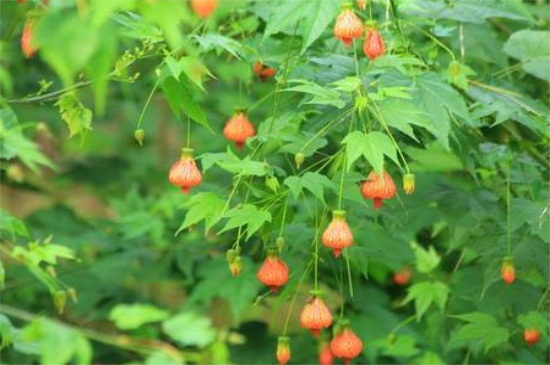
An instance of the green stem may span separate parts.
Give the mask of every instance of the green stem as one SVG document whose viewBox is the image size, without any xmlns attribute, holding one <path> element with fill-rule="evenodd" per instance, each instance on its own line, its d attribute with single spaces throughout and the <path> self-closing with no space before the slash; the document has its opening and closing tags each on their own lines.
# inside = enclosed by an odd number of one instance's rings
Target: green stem
<svg viewBox="0 0 550 365">
<path fill-rule="evenodd" d="M 191 124 L 190 117 L 188 117 L 187 120 L 187 128 L 186 133 L 187 131 L 187 138 L 186 136 L 187 141 L 186 144 L 187 148 L 190 148 L 191 134 Z"/>
<path fill-rule="evenodd" d="M 348 251 L 346 250 L 344 250 L 343 254 L 345 259 L 347 272 L 350 297 L 351 298 L 355 297 L 354 296 L 353 285 L 351 271 L 349 258 Z"/>
<path fill-rule="evenodd" d="M 340 122 L 346 118 L 352 113 L 353 113 L 353 109 L 349 109 L 340 119 L 335 119 L 330 122 L 322 128 L 309 140 L 302 147 L 299 152 L 301 152 L 312 142 L 318 137 L 326 131 L 335 124 L 339 123 Z"/>
<path fill-rule="evenodd" d="M 286 216 L 288 204 L 289 196 L 287 195 L 284 206 L 280 229 L 279 232 L 279 237 L 282 237 Z"/>
<path fill-rule="evenodd" d="M 67 92 L 86 87 L 92 85 L 92 81 L 84 81 L 86 82 L 81 82 L 65 88 L 45 94 L 39 96 L 27 98 L 6 100 L 7 104 L 22 104 L 38 102 L 45 101 L 55 98 L 64 94 Z"/>
<path fill-rule="evenodd" d="M 308 274 L 311 267 L 311 262 L 310 262 L 304 271 L 300 279 L 292 300 L 285 321 L 282 334 L 286 335 L 290 318 L 290 316 L 294 307 L 298 294 L 303 283 Z"/>
<path fill-rule="evenodd" d="M 140 128 L 146 110 L 152 99 L 152 97 L 157 88 L 160 81 L 160 79 L 158 76 L 157 79 L 154 85 L 149 94 L 145 104 L 140 114 L 137 125 L 137 128 Z"/>
<path fill-rule="evenodd" d="M 511 199 L 511 195 L 510 172 L 510 161 L 507 165 L 506 176 L 506 215 L 507 213 L 506 222 L 506 230 L 507 252 L 507 256 L 511 256 Z"/>
<path fill-rule="evenodd" d="M 409 23 L 409 25 L 411 25 L 422 33 L 429 38 L 439 46 L 445 50 L 447 52 L 448 52 L 454 62 L 456 58 L 453 52 L 444 44 L 440 41 L 434 36 L 420 27 L 413 23 Z"/>
<path fill-rule="evenodd" d="M 344 152 L 344 157 L 342 161 L 342 166 L 340 182 L 338 198 L 338 210 L 341 210 L 342 206 L 343 195 L 343 191 L 344 179 L 346 167 L 347 156 Z"/>
</svg>

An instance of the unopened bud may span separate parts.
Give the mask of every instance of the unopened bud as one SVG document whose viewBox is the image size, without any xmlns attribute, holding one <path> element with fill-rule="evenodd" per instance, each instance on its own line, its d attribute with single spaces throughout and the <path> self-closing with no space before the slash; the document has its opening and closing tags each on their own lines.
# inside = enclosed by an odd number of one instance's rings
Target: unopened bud
<svg viewBox="0 0 550 365">
<path fill-rule="evenodd" d="M 305 155 L 302 153 L 297 153 L 295 156 L 295 162 L 298 169 L 299 169 L 301 165 L 302 165 L 305 160 Z"/>
<path fill-rule="evenodd" d="M 404 191 L 407 195 L 411 195 L 414 191 L 415 189 L 415 178 L 414 174 L 408 173 L 404 175 L 403 176 L 403 187 Z"/>
<path fill-rule="evenodd" d="M 145 136 L 145 131 L 142 129 L 138 129 L 134 131 L 134 136 L 135 140 L 139 143 L 140 146 L 142 146 Z"/>
</svg>

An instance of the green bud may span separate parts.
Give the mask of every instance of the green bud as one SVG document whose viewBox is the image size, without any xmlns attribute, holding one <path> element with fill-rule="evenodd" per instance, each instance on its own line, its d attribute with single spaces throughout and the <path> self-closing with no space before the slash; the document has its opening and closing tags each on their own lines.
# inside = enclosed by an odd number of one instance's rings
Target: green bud
<svg viewBox="0 0 550 365">
<path fill-rule="evenodd" d="M 66 302 L 67 296 L 66 292 L 63 290 L 58 290 L 53 294 L 53 298 L 54 304 L 60 314 L 62 314 L 63 313 Z"/>
<path fill-rule="evenodd" d="M 135 139 L 139 144 L 141 147 L 145 138 L 145 131 L 142 129 L 136 129 L 134 132 L 134 137 Z"/>
<path fill-rule="evenodd" d="M 301 165 L 302 165 L 305 160 L 305 156 L 304 154 L 300 152 L 295 155 L 295 162 L 298 169 L 299 169 Z"/>
<path fill-rule="evenodd" d="M 279 183 L 278 179 L 274 176 L 270 176 L 272 177 L 266 177 L 266 181 L 265 182 L 266 186 L 272 190 L 273 192 L 277 192 L 279 188 Z"/>
</svg>

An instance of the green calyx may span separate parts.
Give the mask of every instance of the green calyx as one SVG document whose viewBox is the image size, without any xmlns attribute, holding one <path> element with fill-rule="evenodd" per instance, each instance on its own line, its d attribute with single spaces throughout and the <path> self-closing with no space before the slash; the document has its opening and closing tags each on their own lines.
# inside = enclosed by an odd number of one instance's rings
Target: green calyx
<svg viewBox="0 0 550 365">
<path fill-rule="evenodd" d="M 322 297 L 324 296 L 324 292 L 322 290 L 316 289 L 312 289 L 314 290 L 310 290 L 310 293 L 312 297 Z"/>
<path fill-rule="evenodd" d="M 333 218 L 339 218 L 344 219 L 346 215 L 346 211 L 344 210 L 335 210 L 332 212 Z"/>
<path fill-rule="evenodd" d="M 193 157 L 193 154 L 194 150 L 190 148 L 182 148 L 182 150 L 181 157 L 184 158 Z"/>
</svg>

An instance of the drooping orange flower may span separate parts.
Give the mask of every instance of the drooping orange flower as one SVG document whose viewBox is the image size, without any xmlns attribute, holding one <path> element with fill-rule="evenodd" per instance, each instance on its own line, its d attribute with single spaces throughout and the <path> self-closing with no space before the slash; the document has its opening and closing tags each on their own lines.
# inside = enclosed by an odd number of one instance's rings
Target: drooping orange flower
<svg viewBox="0 0 550 365">
<path fill-rule="evenodd" d="M 360 9 L 363 10 L 366 8 L 367 4 L 367 0 L 357 0 L 357 4 Z"/>
<path fill-rule="evenodd" d="M 332 248 L 335 257 L 339 257 L 343 249 L 353 245 L 353 234 L 345 218 L 346 211 L 336 210 L 333 213 L 333 218 L 323 233 L 322 238 L 322 242 L 325 247 Z"/>
<path fill-rule="evenodd" d="M 200 171 L 196 165 L 192 149 L 183 148 L 181 158 L 173 164 L 169 172 L 169 180 L 171 184 L 181 187 L 182 191 L 186 194 L 190 191 L 191 188 L 199 185 L 203 179 Z"/>
<path fill-rule="evenodd" d="M 333 365 L 333 356 L 329 343 L 325 342 L 320 343 L 319 352 L 319 365 Z"/>
<path fill-rule="evenodd" d="M 344 6 L 343 10 L 339 15 L 336 21 L 334 28 L 334 36 L 339 39 L 343 42 L 345 46 L 349 46 L 352 42 L 354 38 L 358 38 L 362 35 L 364 26 L 360 19 L 349 6 Z"/>
<path fill-rule="evenodd" d="M 265 64 L 260 61 L 258 61 L 254 64 L 253 69 L 254 73 L 258 76 L 259 76 L 262 81 L 264 81 L 269 78 L 275 75 L 277 71 L 276 69 L 265 65 Z"/>
<path fill-rule="evenodd" d="M 34 34 L 35 20 L 29 19 L 25 22 L 21 37 L 21 48 L 26 58 L 32 58 L 37 51 L 37 47 L 33 43 Z"/>
<path fill-rule="evenodd" d="M 289 341 L 290 343 L 290 338 L 286 336 L 280 336 L 279 335 L 277 344 L 276 357 L 280 365 L 286 365 L 289 360 L 290 360 L 291 356 L 291 351 Z"/>
<path fill-rule="evenodd" d="M 289 270 L 286 264 L 279 258 L 278 250 L 276 248 L 268 250 L 267 256 L 262 265 L 257 273 L 257 277 L 259 281 L 270 288 L 272 292 L 277 292 L 279 288 L 287 283 L 289 276 Z"/>
<path fill-rule="evenodd" d="M 369 199 L 373 199 L 375 209 L 380 209 L 383 205 L 383 199 L 390 199 L 394 197 L 396 192 L 396 188 L 394 183 L 391 177 L 385 170 L 381 177 L 373 170 L 368 176 L 366 181 L 362 184 L 361 188 L 361 192 L 364 198 Z"/>
<path fill-rule="evenodd" d="M 224 135 L 227 139 L 235 142 L 237 149 L 241 150 L 247 138 L 253 137 L 256 133 L 254 125 L 250 121 L 247 116 L 244 112 L 238 112 L 232 117 L 228 120 L 223 130 Z"/>
<path fill-rule="evenodd" d="M 195 13 L 196 14 L 200 17 L 202 18 L 206 18 L 210 16 L 215 10 L 217 8 L 218 2 L 217 0 L 191 0 L 191 7 Z"/>
<path fill-rule="evenodd" d="M 535 328 L 529 328 L 524 330 L 523 335 L 524 341 L 529 345 L 533 345 L 537 343 L 539 341 L 540 337 L 540 331 L 539 331 Z"/>
<path fill-rule="evenodd" d="M 393 280 L 397 285 L 402 286 L 403 286 L 409 283 L 409 282 L 412 277 L 412 272 L 410 268 L 406 267 L 398 271 L 393 274 Z"/>
<path fill-rule="evenodd" d="M 302 311 L 300 317 L 300 323 L 301 327 L 311 330 L 312 334 L 316 337 L 319 336 L 321 330 L 331 326 L 333 317 L 330 311 L 320 296 L 322 292 L 316 291 L 312 291 L 312 298 L 307 302 Z"/>
<path fill-rule="evenodd" d="M 332 339 L 330 346 L 333 355 L 338 358 L 342 358 L 346 365 L 350 363 L 350 361 L 357 357 L 362 351 L 363 347 L 363 343 L 361 339 L 348 327 L 344 326 L 343 330 Z"/>
<path fill-rule="evenodd" d="M 382 38 L 379 33 L 377 29 L 367 29 L 366 34 L 363 46 L 363 50 L 366 56 L 371 60 L 373 60 L 380 56 L 384 54 L 385 50 L 385 45 Z"/>
<path fill-rule="evenodd" d="M 503 261 L 501 271 L 501 277 L 506 284 L 510 285 L 515 282 L 516 276 L 516 272 L 512 257 L 507 257 L 503 259 Z"/>
</svg>

